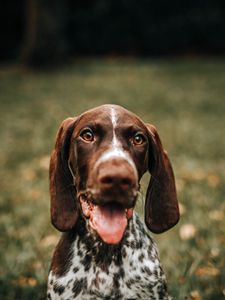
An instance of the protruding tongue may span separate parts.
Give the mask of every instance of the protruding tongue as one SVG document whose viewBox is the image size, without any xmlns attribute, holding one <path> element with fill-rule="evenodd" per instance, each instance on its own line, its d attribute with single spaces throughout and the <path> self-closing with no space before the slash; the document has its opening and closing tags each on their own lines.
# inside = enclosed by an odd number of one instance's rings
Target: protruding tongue
<svg viewBox="0 0 225 300">
<path fill-rule="evenodd" d="M 125 209 L 120 206 L 121 205 L 115 204 L 106 204 L 108 205 L 100 206 L 94 206 L 90 217 L 90 224 L 93 229 L 97 231 L 98 234 L 105 243 L 111 244 L 115 244 L 119 243 L 122 238 L 127 225 L 127 219 Z"/>
</svg>

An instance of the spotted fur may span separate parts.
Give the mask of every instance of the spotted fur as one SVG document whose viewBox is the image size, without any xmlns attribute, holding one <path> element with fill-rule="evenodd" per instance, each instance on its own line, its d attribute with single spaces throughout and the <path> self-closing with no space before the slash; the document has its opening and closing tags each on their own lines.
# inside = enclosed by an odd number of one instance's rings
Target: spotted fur
<svg viewBox="0 0 225 300">
<path fill-rule="evenodd" d="M 120 244 L 113 246 L 103 243 L 97 236 L 92 234 L 87 224 L 84 220 L 80 219 L 77 225 L 76 231 L 69 232 L 63 235 L 56 251 L 60 251 L 60 248 L 67 239 L 71 242 L 70 246 L 67 250 L 70 254 L 66 263 L 63 269 L 55 271 L 51 270 L 49 275 L 47 296 L 49 300 L 57 300 L 61 299 L 65 300 L 80 299 L 84 300 L 99 299 L 108 299 L 112 300 L 127 299 L 154 299 L 163 300 L 170 299 L 168 295 L 165 277 L 160 264 L 156 245 L 148 233 L 145 226 L 135 213 L 128 225 L 126 232 Z"/>
</svg>

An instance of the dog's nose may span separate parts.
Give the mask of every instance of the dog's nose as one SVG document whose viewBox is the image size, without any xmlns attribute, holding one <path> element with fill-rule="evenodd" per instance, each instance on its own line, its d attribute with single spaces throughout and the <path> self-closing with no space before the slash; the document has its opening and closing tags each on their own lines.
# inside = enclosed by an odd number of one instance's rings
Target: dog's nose
<svg viewBox="0 0 225 300">
<path fill-rule="evenodd" d="M 117 187 L 125 191 L 132 187 L 132 179 L 123 175 L 124 174 L 112 174 L 110 171 L 110 174 L 107 174 L 101 177 L 100 178 L 99 180 L 102 188 L 107 189 L 114 188 L 112 187 Z"/>
<path fill-rule="evenodd" d="M 104 163 L 99 169 L 98 180 L 100 187 L 101 190 L 109 190 L 113 188 L 118 190 L 119 191 L 127 191 L 130 189 L 134 188 L 136 185 L 136 180 L 135 175 L 132 169 L 129 165 L 125 163 L 115 164 L 108 162 L 109 163 Z"/>
</svg>

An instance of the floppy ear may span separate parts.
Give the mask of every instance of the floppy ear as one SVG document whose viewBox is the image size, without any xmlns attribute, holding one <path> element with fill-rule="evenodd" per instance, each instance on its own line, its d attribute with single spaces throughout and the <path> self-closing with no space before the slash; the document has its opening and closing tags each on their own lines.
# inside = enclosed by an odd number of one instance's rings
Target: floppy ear
<svg viewBox="0 0 225 300">
<path fill-rule="evenodd" d="M 154 126 L 146 124 L 148 130 L 150 143 L 149 148 L 149 161 L 148 165 L 151 176 L 150 182 L 147 191 L 145 205 L 145 221 L 147 226 L 152 232 L 157 233 L 161 233 L 169 229 L 175 225 L 179 220 L 179 211 L 176 192 L 175 181 L 172 167 L 166 151 L 164 151 L 163 147 L 158 134 Z"/>
<path fill-rule="evenodd" d="M 49 174 L 50 180 L 51 213 L 51 217 L 52 223 L 58 230 L 63 231 L 67 231 L 74 227 L 76 223 L 78 215 L 75 186 L 73 184 L 73 179 L 68 166 L 68 162 L 70 143 L 71 138 L 75 124 L 75 118 L 68 118 L 62 122 L 57 135 L 56 140 L 55 146 L 52 152 L 50 162 L 50 170 Z"/>
</svg>

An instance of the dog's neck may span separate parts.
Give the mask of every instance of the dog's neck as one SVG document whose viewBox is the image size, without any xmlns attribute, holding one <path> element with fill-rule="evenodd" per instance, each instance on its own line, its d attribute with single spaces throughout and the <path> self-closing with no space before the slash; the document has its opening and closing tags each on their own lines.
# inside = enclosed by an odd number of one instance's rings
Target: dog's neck
<svg viewBox="0 0 225 300">
<path fill-rule="evenodd" d="M 61 276 L 67 273 L 71 266 L 71 264 L 77 265 L 76 261 L 81 261 L 85 270 L 89 270 L 90 266 L 94 261 L 95 266 L 103 270 L 108 270 L 110 265 L 113 264 L 117 266 L 122 266 L 123 262 L 131 259 L 133 251 L 133 249 L 142 249 L 144 245 L 153 245 L 153 241 L 149 236 L 146 228 L 143 222 L 139 218 L 135 212 L 129 221 L 126 230 L 122 239 L 117 245 L 110 245 L 103 242 L 90 228 L 87 220 L 80 216 L 75 227 L 69 231 L 64 233 L 56 249 L 53 259 L 51 268 L 56 275 Z"/>
<path fill-rule="evenodd" d="M 113 259 L 116 264 L 120 264 L 124 255 L 124 247 L 140 249 L 142 247 L 143 237 L 139 235 L 141 231 L 146 233 L 145 227 L 135 212 L 133 216 L 129 221 L 126 230 L 122 239 L 117 245 L 112 245 L 104 243 L 88 224 L 88 220 L 83 218 L 81 215 L 75 227 L 71 232 L 67 233 L 74 236 L 74 240 L 81 244 L 84 249 L 86 253 L 85 255 L 89 255 L 93 258 L 94 257 L 97 264 L 105 264 L 109 265 Z M 142 231 L 138 230 L 141 226 Z"/>
<path fill-rule="evenodd" d="M 68 232 L 63 233 L 55 251 L 52 262 L 51 269 L 57 276 L 62 276 L 66 274 L 70 268 L 73 261 L 81 261 L 85 269 L 88 270 L 92 262 L 103 270 L 107 270 L 110 264 L 114 262 L 115 265 L 121 265 L 122 260 L 126 251 L 123 247 L 129 247 L 135 243 L 135 237 L 130 238 L 134 234 L 135 230 L 134 218 L 131 218 L 129 222 L 125 233 L 123 238 L 119 244 L 115 245 L 110 245 L 105 243 L 91 230 L 87 220 L 80 216 L 77 221 L 76 226 Z"/>
</svg>

